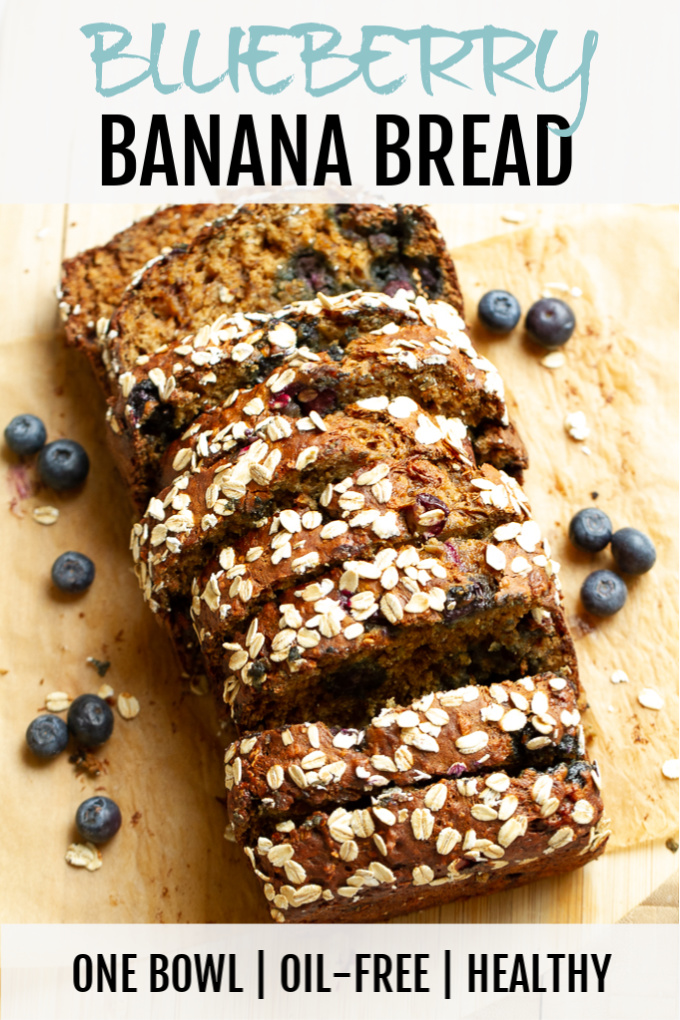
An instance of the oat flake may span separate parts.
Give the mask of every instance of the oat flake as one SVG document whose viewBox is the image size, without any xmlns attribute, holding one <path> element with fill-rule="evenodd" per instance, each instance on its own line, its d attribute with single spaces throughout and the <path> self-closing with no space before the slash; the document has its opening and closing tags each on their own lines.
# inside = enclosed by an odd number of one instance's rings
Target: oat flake
<svg viewBox="0 0 680 1020">
<path fill-rule="evenodd" d="M 129 693 L 125 692 L 118 695 L 117 704 L 118 711 L 123 719 L 130 720 L 136 717 L 140 711 L 140 705 L 138 699 Z"/>
</svg>

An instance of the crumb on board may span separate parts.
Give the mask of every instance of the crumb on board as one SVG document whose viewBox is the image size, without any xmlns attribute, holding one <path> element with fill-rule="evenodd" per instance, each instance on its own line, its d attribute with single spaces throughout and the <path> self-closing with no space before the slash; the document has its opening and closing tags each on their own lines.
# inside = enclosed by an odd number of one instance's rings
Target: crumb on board
<svg viewBox="0 0 680 1020">
<path fill-rule="evenodd" d="M 87 664 L 93 667 L 97 672 L 99 676 L 103 678 L 105 676 L 111 665 L 110 661 L 102 660 L 89 656 L 86 660 Z"/>
<path fill-rule="evenodd" d="M 60 514 L 58 508 L 48 505 L 35 507 L 32 512 L 33 519 L 38 523 L 45 526 L 49 526 L 55 524 L 59 518 Z"/>
<path fill-rule="evenodd" d="M 574 411 L 566 414 L 564 421 L 564 428 L 572 439 L 576 441 L 584 441 L 590 433 L 590 429 L 584 411 Z"/>
</svg>

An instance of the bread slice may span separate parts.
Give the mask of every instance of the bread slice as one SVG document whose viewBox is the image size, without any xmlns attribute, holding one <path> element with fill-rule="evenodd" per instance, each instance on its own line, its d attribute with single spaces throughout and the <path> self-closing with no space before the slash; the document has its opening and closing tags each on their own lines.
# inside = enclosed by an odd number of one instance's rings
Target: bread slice
<svg viewBox="0 0 680 1020">
<path fill-rule="evenodd" d="M 583 755 L 583 732 L 580 719 L 578 683 L 550 672 L 487 686 L 469 685 L 446 691 L 431 692 L 403 707 L 393 703 L 382 709 L 360 729 L 320 722 L 295 724 L 281 729 L 245 734 L 228 748 L 225 757 L 229 813 L 235 837 L 242 844 L 252 842 L 264 826 L 271 829 L 281 822 L 305 818 L 316 809 L 355 802 L 380 793 L 387 785 L 406 786 L 441 778 L 467 778 L 458 784 L 459 792 L 473 793 L 484 788 L 484 777 L 501 768 L 548 767 L 561 759 L 570 761 Z M 479 780 L 468 778 L 483 774 Z"/>
<path fill-rule="evenodd" d="M 404 512 L 417 514 L 431 507 L 439 523 L 437 488 L 466 494 L 457 517 L 463 530 L 480 516 L 498 523 L 509 518 L 525 499 L 515 481 L 485 464 L 479 473 L 474 466 L 471 446 L 458 420 L 429 417 L 415 402 L 397 398 L 382 411 L 357 403 L 325 418 L 321 427 L 313 422 L 311 430 L 265 432 L 263 438 L 246 437 L 236 447 L 195 474 L 188 470 L 151 501 L 144 517 L 133 529 L 132 546 L 145 595 L 155 610 L 168 611 L 173 595 L 188 591 L 188 586 L 215 548 L 231 537 L 268 524 L 272 515 L 289 508 L 330 510 L 324 521 L 336 518 L 333 492 L 340 493 L 336 503 L 341 513 L 363 508 L 368 498 L 379 507 L 385 486 L 373 493 L 372 470 L 389 468 L 383 481 L 395 485 L 394 499 L 404 499 Z M 444 503 L 445 516 L 456 511 L 459 499 L 452 496 L 452 505 Z M 351 495 L 335 486 L 351 489 L 354 480 L 362 491 Z M 429 530 L 429 518 L 425 519 L 424 530 Z"/>
<path fill-rule="evenodd" d="M 170 206 L 140 220 L 117 234 L 106 244 L 81 253 L 63 263 L 60 291 L 60 310 L 65 326 L 67 343 L 85 353 L 104 392 L 111 392 L 112 378 L 102 355 L 102 341 L 108 330 L 110 317 L 133 278 L 151 260 L 189 243 L 204 226 L 213 219 L 227 215 L 234 210 L 233 205 L 202 205 Z"/>
<path fill-rule="evenodd" d="M 389 698 L 415 697 L 427 691 L 473 682 L 484 684 L 546 669 L 577 678 L 575 657 L 546 557 L 539 544 L 536 556 L 527 556 L 513 541 L 497 543 L 474 539 L 443 543 L 433 540 L 424 548 L 384 549 L 373 558 L 347 562 L 265 603 L 238 627 L 229 625 L 230 610 L 222 620 L 219 609 L 237 602 L 239 593 L 210 611 L 201 599 L 198 636 L 210 675 L 225 681 L 225 699 L 231 704 L 235 721 L 246 728 L 277 725 L 303 717 L 342 721 L 349 726 L 364 726 L 368 710 Z M 492 568 L 486 558 L 492 549 L 505 563 Z"/>
<path fill-rule="evenodd" d="M 270 313 L 291 302 L 356 290 L 377 290 L 393 296 L 401 289 L 451 303 L 462 316 L 463 304 L 453 263 L 431 216 L 419 206 L 333 205 L 246 205 L 201 231 L 188 250 L 168 254 L 149 267 L 125 294 L 110 323 L 106 339 L 112 370 L 117 374 L 133 370 L 139 358 L 215 322 L 223 312 Z"/>
<path fill-rule="evenodd" d="M 238 315 L 228 319 L 223 315 L 210 326 L 170 344 L 121 375 L 119 393 L 110 410 L 111 443 L 118 465 L 141 507 L 162 487 L 190 463 L 192 469 L 233 448 L 236 442 L 231 433 L 236 427 L 247 434 L 265 431 L 274 417 L 285 427 L 299 428 L 309 415 L 322 418 L 356 400 L 377 399 L 386 404 L 395 396 L 410 397 L 431 413 L 458 418 L 468 429 L 478 463 L 488 461 L 518 476 L 528 461 L 522 444 L 508 420 L 502 381 L 493 365 L 474 351 L 460 316 L 446 303 L 407 299 L 402 290 L 395 297 L 361 292 L 295 304 L 269 318 Z"/>
</svg>

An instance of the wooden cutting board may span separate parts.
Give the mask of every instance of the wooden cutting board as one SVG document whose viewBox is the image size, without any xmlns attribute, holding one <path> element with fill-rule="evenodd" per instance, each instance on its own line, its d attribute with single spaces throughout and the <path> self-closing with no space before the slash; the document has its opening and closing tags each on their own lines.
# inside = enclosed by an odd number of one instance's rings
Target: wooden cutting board
<svg viewBox="0 0 680 1020">
<path fill-rule="evenodd" d="M 167 642 L 142 602 L 126 550 L 131 514 L 105 448 L 102 405 L 85 365 L 63 346 L 54 297 L 61 259 L 107 238 L 147 208 L 133 206 L 0 206 L 0 402 L 3 426 L 14 414 L 30 410 L 45 419 L 50 437 L 69 436 L 84 443 L 94 465 L 83 493 L 63 496 L 36 490 L 34 473 L 2 452 L 3 575 L 0 668 L 0 760 L 4 784 L 4 839 L 0 845 L 0 922 L 254 922 L 268 919 L 256 882 L 237 849 L 222 838 L 225 820 L 220 749 L 223 740 L 209 699 L 181 687 Z M 498 364 L 513 395 L 513 408 L 533 460 L 526 484 L 537 516 L 563 563 L 562 578 L 590 699 L 594 750 L 606 766 L 612 761 L 622 774 L 605 772 L 605 794 L 618 823 L 615 839 L 620 847 L 580 873 L 409 917 L 411 922 L 612 922 L 628 911 L 673 871 L 677 860 L 664 841 L 677 834 L 676 785 L 660 777 L 659 761 L 676 756 L 677 612 L 677 451 L 677 291 L 676 217 L 673 210 L 587 207 L 514 207 L 525 219 L 521 225 L 504 220 L 504 206 L 443 206 L 432 209 L 456 257 L 477 345 Z M 571 512 L 586 504 L 595 489 L 621 524 L 651 521 L 661 556 L 655 572 L 632 585 L 629 603 L 618 617 L 595 630 L 578 612 L 577 590 L 590 562 L 569 552 L 563 533 Z M 131 722 L 117 718 L 114 736 L 104 749 L 99 777 L 78 776 L 65 757 L 37 766 L 23 750 L 23 733 L 50 691 L 95 692 L 102 681 L 86 658 L 111 661 L 105 682 L 140 699 L 141 713 Z M 487 288 L 506 285 L 527 303 L 550 281 L 581 288 L 582 298 L 570 298 L 579 317 L 580 303 L 607 342 L 624 345 L 613 360 L 584 330 L 570 342 L 565 370 L 551 374 L 517 335 L 508 340 L 492 340 L 473 324 L 476 299 Z M 124 829 L 103 852 L 103 867 L 92 874 L 66 866 L 63 854 L 75 835 L 72 820 L 78 803 L 96 789 L 114 796 L 123 809 Z M 97 564 L 97 579 L 89 593 L 75 602 L 55 597 L 49 586 L 49 568 L 58 554 L 71 547 L 90 554 Z M 578 400 L 590 400 L 593 429 L 590 458 L 563 433 L 562 413 Z M 635 704 L 644 671 L 645 684 L 663 690 L 667 710 L 654 718 Z M 32 520 L 32 508 L 47 503 L 61 511 L 57 524 L 45 528 Z M 628 687 L 610 685 L 609 673 L 620 666 L 632 675 Z"/>
</svg>

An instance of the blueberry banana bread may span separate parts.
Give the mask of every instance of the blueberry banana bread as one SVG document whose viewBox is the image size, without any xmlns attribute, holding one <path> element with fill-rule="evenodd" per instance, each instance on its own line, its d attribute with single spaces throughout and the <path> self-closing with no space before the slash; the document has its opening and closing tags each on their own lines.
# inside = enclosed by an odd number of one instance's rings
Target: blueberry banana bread
<svg viewBox="0 0 680 1020">
<path fill-rule="evenodd" d="M 276 921 L 365 921 L 500 889 L 581 866 L 601 852 L 606 841 L 597 768 L 585 761 L 581 713 L 585 707 L 574 650 L 562 610 L 557 569 L 520 486 L 527 454 L 507 415 L 501 379 L 491 363 L 477 355 L 465 331 L 456 273 L 431 217 L 417 207 L 253 205 L 165 212 L 100 258 L 88 253 L 66 271 L 69 337 L 110 374 L 110 445 L 142 515 L 132 532 L 131 546 L 143 595 L 184 653 L 190 646 L 243 734 L 227 752 L 226 776 L 232 832 L 250 859 Z M 152 248 L 171 247 L 124 287 Z"/>
<path fill-rule="evenodd" d="M 603 850 L 609 834 L 603 819 L 597 767 L 579 760 L 557 764 L 545 770 L 527 768 L 518 773 L 495 765 L 476 776 L 447 777 L 411 785 L 389 785 L 352 802 L 336 805 L 333 781 L 326 784 L 326 799 L 309 814 L 303 808 L 287 811 L 282 821 L 274 803 L 270 816 L 264 810 L 251 825 L 244 849 L 270 903 L 272 917 L 279 922 L 358 922 L 386 920 L 390 916 L 480 894 L 488 894 L 572 870 L 596 858 Z M 233 789 L 242 782 L 239 757 L 227 766 L 228 784 Z M 272 766 L 274 784 L 281 774 Z"/>
<path fill-rule="evenodd" d="M 455 270 L 433 218 L 420 207 L 361 205 L 252 205 L 246 205 L 202 230 L 186 251 L 172 252 L 152 264 L 125 294 L 112 319 L 104 341 L 110 366 L 115 374 L 133 370 L 139 358 L 215 322 L 223 312 L 270 313 L 292 302 L 357 290 L 380 291 L 392 296 L 401 290 L 448 302 L 462 315 L 463 305 Z"/>
<path fill-rule="evenodd" d="M 108 331 L 110 316 L 122 299 L 125 289 L 144 266 L 154 258 L 187 244 L 210 221 L 233 212 L 233 205 L 204 205 L 170 206 L 142 219 L 117 234 L 105 245 L 88 250 L 64 262 L 59 294 L 61 312 L 68 344 L 81 350 L 87 357 L 104 392 L 109 392 L 113 379 L 102 358 L 102 340 Z"/>
<path fill-rule="evenodd" d="M 159 487 L 189 465 L 196 471 L 199 456 L 203 463 L 268 430 L 273 421 L 282 429 L 314 427 L 313 423 L 357 400 L 378 399 L 386 405 L 394 396 L 410 397 L 428 411 L 459 419 L 468 428 L 477 462 L 489 462 L 517 476 L 526 465 L 526 453 L 507 416 L 502 381 L 494 366 L 475 352 L 459 315 L 443 302 L 427 302 L 423 297 L 410 301 L 403 290 L 394 295 L 356 293 L 298 303 L 270 316 L 222 315 L 209 326 L 169 344 L 121 375 L 117 397 L 110 402 L 111 449 L 137 503 L 144 506 Z"/>
</svg>

